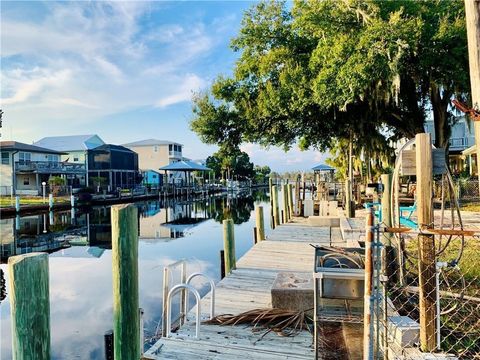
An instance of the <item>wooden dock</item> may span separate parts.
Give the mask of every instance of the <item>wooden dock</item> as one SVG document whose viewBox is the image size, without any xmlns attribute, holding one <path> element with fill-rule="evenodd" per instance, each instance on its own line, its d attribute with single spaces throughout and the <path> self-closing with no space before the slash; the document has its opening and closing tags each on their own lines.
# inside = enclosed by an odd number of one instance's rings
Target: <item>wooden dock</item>
<svg viewBox="0 0 480 360">
<path fill-rule="evenodd" d="M 278 273 L 283 271 L 304 272 L 310 273 L 313 271 L 314 249 L 309 244 L 317 244 L 345 246 L 338 228 L 312 227 L 294 218 L 294 222 L 278 226 L 267 239 L 256 244 L 237 262 L 237 268 L 217 284 L 215 300 L 216 304 L 216 314 L 235 314 L 254 309 L 271 307 L 271 297 L 270 290 Z M 251 327 L 242 325 L 234 326 L 202 325 L 199 339 L 194 339 L 195 331 L 194 315 L 191 310 L 186 324 L 181 327 L 172 338 L 161 338 L 144 356 L 148 359 L 298 359 L 313 359 L 312 334 L 305 331 L 294 337 L 282 337 L 272 332 L 262 337 L 263 332 L 253 332 Z M 201 301 L 202 318 L 207 320 L 210 304 L 210 292 Z"/>
</svg>

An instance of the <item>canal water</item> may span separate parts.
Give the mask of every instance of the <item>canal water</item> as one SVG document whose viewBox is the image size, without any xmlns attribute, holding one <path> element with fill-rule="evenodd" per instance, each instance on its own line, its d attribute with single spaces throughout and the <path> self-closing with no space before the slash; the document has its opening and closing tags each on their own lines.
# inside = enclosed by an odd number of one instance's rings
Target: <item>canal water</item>
<svg viewBox="0 0 480 360">
<path fill-rule="evenodd" d="M 51 330 L 52 359 L 104 359 L 104 333 L 112 328 L 112 277 L 110 207 L 94 207 L 71 212 L 47 213 L 10 219 L 1 219 L 0 267 L 3 271 L 7 294 L 0 303 L 0 359 L 11 359 L 12 346 L 7 264 L 8 256 L 35 251 L 49 251 Z M 269 204 L 265 192 L 256 192 L 240 197 L 211 197 L 205 200 L 181 203 L 150 201 L 135 203 L 139 213 L 139 284 L 140 306 L 144 309 L 145 335 L 147 339 L 152 337 L 161 319 L 162 305 L 162 279 L 164 266 L 183 258 L 187 259 L 187 273 L 203 272 L 216 281 L 220 280 L 220 268 L 219 251 L 223 249 L 222 220 L 231 216 L 235 224 L 236 255 L 238 260 L 253 244 L 253 228 L 255 224 L 254 206 L 263 205 L 266 222 L 265 228 L 268 234 Z M 208 286 L 199 279 L 195 284 L 203 296 L 208 290 Z M 174 281 L 179 281 L 179 274 L 173 274 Z"/>
</svg>

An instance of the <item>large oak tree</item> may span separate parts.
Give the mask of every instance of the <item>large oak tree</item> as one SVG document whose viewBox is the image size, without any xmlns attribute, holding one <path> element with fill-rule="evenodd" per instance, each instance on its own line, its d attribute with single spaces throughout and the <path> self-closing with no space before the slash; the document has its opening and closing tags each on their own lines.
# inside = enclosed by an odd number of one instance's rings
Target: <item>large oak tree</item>
<svg viewBox="0 0 480 360">
<path fill-rule="evenodd" d="M 203 141 L 233 148 L 244 142 L 255 142 L 264 145 L 278 145 L 287 148 L 298 141 L 302 148 L 313 147 L 323 151 L 340 140 L 353 138 L 357 148 L 371 153 L 388 148 L 391 141 L 404 137 L 412 137 L 423 130 L 425 120 L 433 114 L 437 146 L 447 147 L 453 118 L 449 104 L 452 96 L 465 97 L 468 86 L 468 69 L 463 1 L 419 1 L 343 0 L 303 1 L 297 0 L 290 6 L 278 1 L 258 3 L 244 14 L 239 34 L 231 42 L 232 49 L 240 54 L 230 77 L 219 76 L 209 91 L 195 96 L 191 126 Z"/>
</svg>

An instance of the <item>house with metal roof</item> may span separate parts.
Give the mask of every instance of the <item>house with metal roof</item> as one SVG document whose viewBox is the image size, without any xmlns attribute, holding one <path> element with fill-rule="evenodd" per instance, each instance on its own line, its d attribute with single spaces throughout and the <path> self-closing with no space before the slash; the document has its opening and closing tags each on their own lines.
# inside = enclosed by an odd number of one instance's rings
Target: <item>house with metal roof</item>
<svg viewBox="0 0 480 360">
<path fill-rule="evenodd" d="M 174 141 L 151 139 L 147 139 L 124 144 L 122 145 L 134 151 L 138 154 L 139 166 L 140 169 L 145 176 L 149 176 L 154 173 L 150 171 L 158 171 L 158 169 L 169 164 L 183 160 L 182 151 L 183 145 Z"/>
<path fill-rule="evenodd" d="M 88 151 L 105 144 L 105 143 L 97 134 L 90 134 L 86 135 L 79 135 L 57 136 L 45 137 L 32 144 L 38 146 L 62 152 L 61 159 L 62 162 L 79 164 L 83 164 L 85 172 L 78 185 L 79 186 L 88 186 L 89 184 L 87 168 L 88 168 L 88 160 L 87 155 Z"/>
<path fill-rule="evenodd" d="M 105 142 L 97 135 L 92 134 L 88 135 L 82 135 L 60 136 L 45 137 L 32 144 L 34 145 L 58 151 L 66 153 L 66 154 L 62 156 L 62 161 L 77 163 L 85 163 L 85 156 L 87 151 L 105 144 Z"/>
<path fill-rule="evenodd" d="M 1 164 L 0 191 L 1 195 L 19 194 L 32 195 L 37 195 L 41 193 L 42 187 L 42 182 L 48 182 L 49 178 L 53 176 L 60 176 L 66 180 L 66 185 L 69 185 L 68 180 L 70 178 L 70 185 L 73 185 L 73 178 L 78 180 L 85 172 L 85 166 L 82 164 L 75 164 L 61 161 L 61 156 L 65 155 L 64 152 L 29 144 L 13 141 L 0 141 Z"/>
</svg>

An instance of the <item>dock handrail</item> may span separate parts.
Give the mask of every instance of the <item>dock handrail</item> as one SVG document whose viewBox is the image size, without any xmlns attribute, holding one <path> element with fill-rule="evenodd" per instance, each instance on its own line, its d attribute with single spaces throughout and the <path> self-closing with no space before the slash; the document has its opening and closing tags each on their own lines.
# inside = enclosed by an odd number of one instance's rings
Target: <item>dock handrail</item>
<svg viewBox="0 0 480 360">
<path fill-rule="evenodd" d="M 189 291 L 193 293 L 196 299 L 197 304 L 196 313 L 196 329 L 195 338 L 198 339 L 200 331 L 200 323 L 201 305 L 200 296 L 197 290 L 193 286 L 186 284 L 178 284 L 171 289 L 168 294 L 166 304 L 167 302 L 167 310 L 166 333 L 164 333 L 167 338 L 171 336 L 171 304 L 173 295 L 179 291 L 184 290 Z"/>
<path fill-rule="evenodd" d="M 163 309 L 162 318 L 162 335 L 166 334 L 167 330 L 167 324 L 166 320 L 167 314 L 167 298 L 170 291 L 170 281 L 171 269 L 181 266 L 181 278 L 180 283 L 185 284 L 186 282 L 186 259 L 182 259 L 164 267 L 163 276 L 163 295 L 162 299 L 163 303 L 162 311 Z M 186 293 L 184 289 L 181 297 L 180 308 L 180 313 L 179 317 L 180 321 L 180 324 L 183 324 L 183 321 L 186 315 L 186 305 L 185 301 L 186 297 Z M 158 334 L 158 326 L 156 332 Z"/>
<path fill-rule="evenodd" d="M 213 280 L 205 274 L 198 272 L 194 273 L 193 273 L 186 279 L 186 284 L 189 285 L 191 281 L 192 280 L 196 277 L 203 277 L 209 281 L 211 293 L 210 310 L 210 319 L 213 319 L 215 315 L 215 284 Z M 188 292 L 186 292 L 185 295 L 185 302 L 187 309 L 189 304 L 188 297 Z"/>
</svg>

